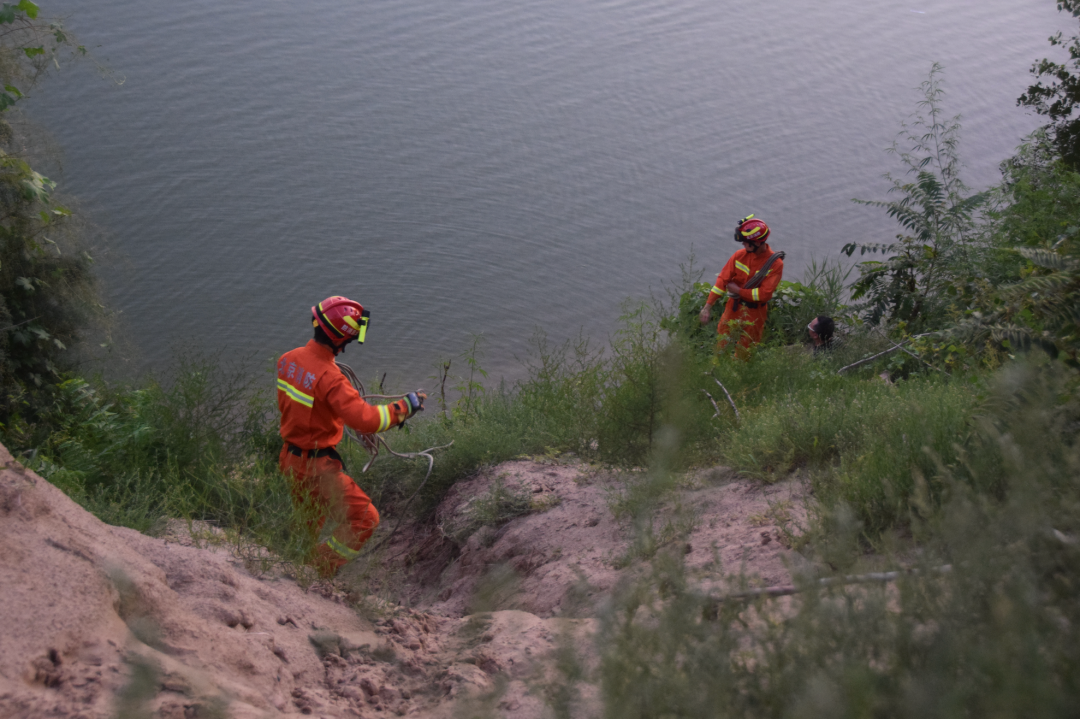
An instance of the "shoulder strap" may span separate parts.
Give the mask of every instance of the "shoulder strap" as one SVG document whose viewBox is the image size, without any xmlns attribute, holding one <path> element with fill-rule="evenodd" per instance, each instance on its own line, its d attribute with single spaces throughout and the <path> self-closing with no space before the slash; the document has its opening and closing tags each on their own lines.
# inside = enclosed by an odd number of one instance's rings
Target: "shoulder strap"
<svg viewBox="0 0 1080 719">
<path fill-rule="evenodd" d="M 771 267 L 777 259 L 783 259 L 785 256 L 785 252 L 774 252 L 766 261 L 765 263 L 743 287 L 743 289 L 752 289 L 758 286 L 763 282 Z"/>
</svg>

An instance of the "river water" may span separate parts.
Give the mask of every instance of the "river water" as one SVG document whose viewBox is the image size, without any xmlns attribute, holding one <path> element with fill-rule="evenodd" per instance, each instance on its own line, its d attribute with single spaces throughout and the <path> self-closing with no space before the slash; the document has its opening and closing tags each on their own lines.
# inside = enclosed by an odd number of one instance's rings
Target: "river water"
<svg viewBox="0 0 1080 719">
<path fill-rule="evenodd" d="M 102 78 L 90 62 L 66 68 L 41 85 L 24 107 L 65 148 L 61 184 L 110 238 L 101 271 L 107 298 L 139 352 L 124 372 L 165 364 L 177 347 L 223 348 L 261 361 L 309 338 L 308 307 L 329 294 L 346 294 L 373 312 L 368 343 L 344 356 L 367 379 L 388 372 L 387 389 L 427 384 L 438 360 L 462 353 L 476 332 L 485 335 L 484 365 L 495 376 L 518 377 L 531 334 L 538 326 L 557 339 L 583 331 L 602 342 L 616 326 L 621 300 L 662 292 L 692 251 L 712 276 L 733 250 L 733 222 L 752 211 L 772 225 L 774 248 L 787 251 L 787 278 L 795 280 L 811 258 L 834 258 L 848 240 L 889 240 L 896 230 L 880 210 L 854 205 L 850 198 L 882 199 L 888 185 L 881 175 L 900 166 L 884 151 L 915 106 L 932 62 L 943 64 L 948 111 L 963 116 L 962 154 L 969 186 L 993 184 L 999 164 L 1040 121 L 1014 104 L 1030 81 L 1029 65 L 1049 53 L 1046 37 L 1071 25 L 1050 0 L 313 0 L 301 3 L 278 0 L 103 0 L 97 3 L 43 2 L 43 13 L 59 13 L 113 76 Z"/>
</svg>

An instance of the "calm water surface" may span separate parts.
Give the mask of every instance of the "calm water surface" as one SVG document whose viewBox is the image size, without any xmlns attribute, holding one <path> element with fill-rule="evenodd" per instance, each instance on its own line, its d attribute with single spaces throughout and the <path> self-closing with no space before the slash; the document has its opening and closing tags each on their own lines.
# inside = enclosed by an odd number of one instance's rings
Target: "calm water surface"
<svg viewBox="0 0 1080 719">
<path fill-rule="evenodd" d="M 112 258 L 101 270 L 109 300 L 140 349 L 135 368 L 167 362 L 176 343 L 220 347 L 266 359 L 307 339 L 309 306 L 330 293 L 349 294 L 373 311 L 367 345 L 345 356 L 367 379 L 389 371 L 388 386 L 427 384 L 437 360 L 461 353 L 473 333 L 484 333 L 491 374 L 516 377 L 536 326 L 559 339 L 583 330 L 602 341 L 614 328 L 622 299 L 661 291 L 693 249 L 712 275 L 735 248 L 730 236 L 734 220 L 753 211 L 770 223 L 793 280 L 811 258 L 835 257 L 845 241 L 891 239 L 895 228 L 878 210 L 853 205 L 851 197 L 881 199 L 888 186 L 881 174 L 898 167 L 884 151 L 920 96 L 914 91 L 935 61 L 944 64 L 948 110 L 963 114 L 966 179 L 975 188 L 996 181 L 998 164 L 1040 122 L 1015 106 L 1032 61 L 1048 54 L 1047 36 L 1069 25 L 1050 0 L 609 0 L 312 0 L 308 2 L 112 0 L 89 4 L 60 0 L 42 8 L 70 16 L 67 25 L 125 82 L 112 85 L 86 64 L 56 74 L 25 106 L 66 148 L 62 184 L 109 234 Z"/>
</svg>

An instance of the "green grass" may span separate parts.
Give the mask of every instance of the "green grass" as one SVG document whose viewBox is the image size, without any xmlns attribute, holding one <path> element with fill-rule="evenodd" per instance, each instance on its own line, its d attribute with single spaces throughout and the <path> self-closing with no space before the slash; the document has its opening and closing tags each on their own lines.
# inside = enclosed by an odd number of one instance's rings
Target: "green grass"
<svg viewBox="0 0 1080 719">
<path fill-rule="evenodd" d="M 987 389 L 981 418 L 967 435 L 957 437 L 957 454 L 967 456 L 950 467 L 942 463 L 925 480 L 942 488 L 938 504 L 927 503 L 911 522 L 919 552 L 875 556 L 873 566 L 862 562 L 857 542 L 835 552 L 845 533 L 852 540 L 853 519 L 838 501 L 826 526 L 830 542 L 819 536 L 807 551 L 813 568 L 796 579 L 804 591 L 789 600 L 717 601 L 694 587 L 677 551 L 659 553 L 648 576 L 626 586 L 603 616 L 597 646 L 602 656 L 598 673 L 607 717 L 868 717 L 1073 716 L 1080 697 L 1080 605 L 1074 600 L 1080 584 L 1080 455 L 1076 431 L 1080 415 L 1078 376 L 1057 366 L 1013 366 L 995 376 Z M 916 571 L 892 583 L 819 586 L 819 574 L 854 572 L 882 566 L 913 566 Z M 841 565 L 830 571 L 832 559 L 842 554 Z"/>
<path fill-rule="evenodd" d="M 360 447 L 347 442 L 340 447 L 352 474 L 379 507 L 392 514 L 419 490 L 408 510 L 422 516 L 430 513 L 453 484 L 484 467 L 524 455 L 569 451 L 586 460 L 624 467 L 655 466 L 660 456 L 666 471 L 723 462 L 768 482 L 800 468 L 813 472 L 818 497 L 827 504 L 846 503 L 871 535 L 905 523 L 918 478 L 931 476 L 938 464 L 957 461 L 954 445 L 969 430 L 978 392 L 968 380 L 928 371 L 888 386 L 869 369 L 838 376 L 835 369 L 851 357 L 813 355 L 796 347 L 769 345 L 758 348 L 750 361 L 711 357 L 663 334 L 657 312 L 639 304 L 627 307 L 623 329 L 603 352 L 581 342 L 554 347 L 537 337 L 528 378 L 514 387 L 476 388 L 466 408 L 455 406 L 445 413 L 432 409 L 383 436 L 397 452 L 408 453 L 442 445 L 428 481 L 426 459 L 403 460 L 384 453 L 367 473 L 359 474 L 368 457 Z M 200 519 L 256 535 L 276 547 L 291 547 L 292 510 L 287 485 L 275 467 L 280 444 L 270 386 L 258 372 L 208 359 L 182 358 L 170 384 L 150 382 L 138 389 L 110 389 L 75 378 L 58 386 L 49 418 L 54 431 L 30 453 L 30 464 L 104 520 L 148 531 L 164 516 Z M 729 391 L 740 414 L 738 421 L 716 380 Z M 877 348 L 849 340 L 849 354 Z M 931 481 L 928 492 L 936 500 L 939 488 Z"/>
<path fill-rule="evenodd" d="M 838 376 L 837 368 L 878 348 L 875 338 L 851 337 L 844 353 L 820 356 L 777 344 L 759 347 L 749 362 L 712 357 L 664 336 L 640 308 L 628 312 L 626 331 L 601 353 L 581 343 L 552 348 L 538 340 L 530 376 L 516 387 L 474 389 L 467 411 L 426 413 L 384 436 L 397 452 L 412 452 L 440 445 L 432 474 L 422 488 L 428 462 L 383 456 L 363 475 L 366 453 L 354 444 L 341 446 L 349 468 L 386 517 L 401 514 L 405 500 L 421 490 L 409 513 L 428 517 L 451 486 L 481 469 L 523 455 L 565 452 L 629 469 L 609 508 L 633 530 L 635 539 L 617 564 L 650 566 L 601 616 L 599 672 L 582 678 L 598 681 L 611 717 L 980 716 L 995 713 L 1065 716 L 1080 696 L 1080 620 L 1074 599 L 1080 584 L 1080 454 L 1075 441 L 1080 420 L 1077 374 L 1055 363 L 1012 363 L 996 373 L 958 375 L 907 367 L 888 385 L 872 366 Z M 275 460 L 280 444 L 268 381 L 258 374 L 201 359 L 180 364 L 173 382 L 112 389 L 73 379 L 57 388 L 48 441 L 22 454 L 24 460 L 104 520 L 152 532 L 163 516 L 211 521 L 243 552 L 262 545 L 287 562 L 300 563 L 315 540 L 303 528 L 310 509 L 294 508 Z M 692 508 L 674 504 L 682 469 L 724 462 L 767 483 L 797 470 L 812 477 L 816 517 L 799 545 L 814 571 L 798 580 L 810 587 L 819 571 L 846 573 L 913 562 L 924 570 L 949 563 L 952 573 L 916 573 L 891 586 L 840 586 L 806 592 L 787 606 L 760 599 L 749 612 L 701 594 L 682 566 L 678 540 L 699 520 Z M 478 522 L 496 523 L 527 510 L 526 498 L 497 486 L 476 502 Z M 737 418 L 715 380 L 725 385 L 740 412 Z M 878 549 L 873 568 L 863 558 L 870 546 Z M 250 550 L 254 568 L 267 560 Z M 491 587 L 506 584 L 496 572 Z"/>
</svg>

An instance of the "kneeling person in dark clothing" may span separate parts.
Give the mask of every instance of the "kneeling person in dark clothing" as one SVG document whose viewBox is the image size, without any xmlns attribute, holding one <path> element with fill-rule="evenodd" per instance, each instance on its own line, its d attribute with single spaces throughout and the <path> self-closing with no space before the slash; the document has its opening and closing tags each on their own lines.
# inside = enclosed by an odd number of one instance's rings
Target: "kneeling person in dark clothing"
<svg viewBox="0 0 1080 719">
<path fill-rule="evenodd" d="M 815 354 L 831 349 L 835 330 L 835 324 L 833 318 L 826 316 L 818 316 L 808 324 L 807 328 L 814 347 Z"/>
</svg>

